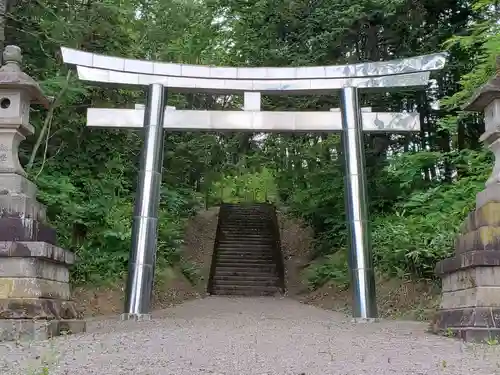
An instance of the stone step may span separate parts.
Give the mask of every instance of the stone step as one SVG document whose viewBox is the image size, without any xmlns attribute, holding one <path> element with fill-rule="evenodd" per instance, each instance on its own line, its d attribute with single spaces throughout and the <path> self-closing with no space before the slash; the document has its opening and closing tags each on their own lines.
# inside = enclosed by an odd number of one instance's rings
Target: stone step
<svg viewBox="0 0 500 375">
<path fill-rule="evenodd" d="M 230 295 L 246 295 L 250 296 L 273 295 L 281 291 L 278 287 L 279 279 L 274 261 L 274 254 L 276 243 L 275 221 L 273 219 L 274 209 L 267 204 L 253 206 L 236 204 L 220 206 L 223 213 L 219 227 L 220 235 L 213 260 L 215 269 L 212 276 L 213 294 Z"/>
<path fill-rule="evenodd" d="M 267 244 L 255 243 L 257 244 L 249 243 L 223 243 L 218 245 L 217 250 L 222 250 L 226 251 L 228 250 L 236 252 L 266 252 L 271 253 L 275 247 L 271 244 Z"/>
<path fill-rule="evenodd" d="M 229 210 L 225 211 L 229 214 L 235 213 L 250 214 L 263 214 L 268 215 L 271 211 L 267 208 L 248 208 L 238 207 L 234 207 Z"/>
<path fill-rule="evenodd" d="M 244 258 L 272 258 L 273 256 L 273 252 L 269 250 L 270 251 L 246 251 L 244 252 L 236 250 L 230 249 L 218 249 L 217 254 L 217 256 L 229 257 Z"/>
<path fill-rule="evenodd" d="M 240 266 L 240 267 L 244 267 L 248 264 L 252 265 L 252 267 L 263 266 L 268 266 L 266 265 L 274 266 L 274 264 L 271 260 L 267 259 L 253 259 L 231 258 L 224 258 L 220 259 L 220 257 L 217 261 L 217 265 L 223 267 L 227 264 L 236 264 Z"/>
<path fill-rule="evenodd" d="M 252 277 L 261 278 L 259 277 L 267 278 L 276 276 L 275 270 L 262 270 L 250 268 L 220 268 L 215 270 L 214 277 L 235 277 L 233 276 L 242 277 L 248 277 L 246 278 Z"/>
<path fill-rule="evenodd" d="M 274 248 L 273 244 L 257 243 L 218 243 L 217 250 L 227 251 L 240 252 L 244 252 L 242 253 L 249 252 L 263 252 L 272 253 Z"/>
<path fill-rule="evenodd" d="M 228 218 L 222 223 L 221 228 L 231 227 L 235 227 L 240 228 L 240 227 L 247 228 L 268 228 L 273 224 L 270 222 L 266 222 L 261 219 L 255 220 L 237 220 Z"/>
<path fill-rule="evenodd" d="M 274 232 L 270 230 L 257 229 L 251 230 L 247 228 L 240 228 L 236 229 L 232 228 L 221 228 L 221 229 L 220 233 L 224 235 L 243 236 L 256 237 L 254 236 L 274 237 Z"/>
<path fill-rule="evenodd" d="M 268 274 L 276 272 L 276 268 L 274 264 L 260 264 L 238 263 L 228 263 L 220 264 L 218 261 L 215 268 L 215 275 L 222 274 L 219 272 L 244 272 L 256 274 Z"/>
<path fill-rule="evenodd" d="M 255 296 L 273 296 L 279 293 L 279 288 L 275 287 L 263 287 L 241 286 L 218 286 L 213 288 L 213 294 L 218 295 L 232 295 Z"/>
<path fill-rule="evenodd" d="M 261 255 L 270 254 L 271 256 L 274 252 L 274 247 L 270 245 L 263 245 L 257 244 L 259 245 L 247 244 L 223 244 L 217 247 L 217 254 L 224 253 L 229 253 L 246 255 L 250 255 L 254 254 Z"/>
<path fill-rule="evenodd" d="M 254 279 L 236 278 L 226 279 L 214 278 L 214 287 L 219 287 L 219 286 L 223 287 L 228 286 L 245 286 L 266 287 L 277 287 L 277 279 Z"/>
<path fill-rule="evenodd" d="M 250 224 L 258 226 L 267 226 L 272 224 L 272 221 L 269 220 L 265 218 L 259 217 L 252 218 L 248 217 L 225 217 L 224 220 L 223 224 L 231 224 L 235 225 L 244 224 Z"/>
<path fill-rule="evenodd" d="M 265 231 L 260 229 L 254 230 L 250 230 L 243 228 L 245 229 L 221 229 L 220 234 L 226 236 L 234 236 L 241 237 L 239 236 L 258 237 L 273 238 L 275 237 L 275 233 L 271 231 Z"/>
<path fill-rule="evenodd" d="M 230 241 L 232 240 L 235 241 L 239 241 L 243 240 L 248 241 L 273 241 L 274 243 L 274 238 L 272 235 L 266 234 L 247 234 L 227 233 L 222 233 L 222 239 Z"/>
<path fill-rule="evenodd" d="M 230 223 L 234 222 L 239 223 L 245 222 L 243 223 L 266 224 L 272 224 L 273 220 L 266 215 L 257 215 L 253 216 L 243 215 L 226 215 L 222 217 L 223 223 Z"/>
<path fill-rule="evenodd" d="M 264 217 L 267 219 L 271 220 L 271 218 L 269 214 L 269 212 L 263 211 L 259 211 L 239 210 L 232 210 L 228 212 L 226 212 L 226 217 L 236 216 L 247 217 Z"/>
<path fill-rule="evenodd" d="M 230 245 L 232 244 L 222 244 L 217 247 L 217 252 L 221 251 L 222 252 L 246 253 L 267 253 L 272 254 L 274 247 L 270 245 L 261 245 L 243 244 L 235 245 L 237 244 Z"/>
<path fill-rule="evenodd" d="M 271 230 L 272 228 L 272 223 L 268 222 L 265 222 L 261 220 L 250 221 L 248 220 L 239 220 L 225 219 L 221 224 L 221 228 L 228 228 L 232 227 L 237 228 L 243 228 L 243 229 L 247 228 L 252 229 L 267 230 Z"/>
<path fill-rule="evenodd" d="M 217 255 L 217 259 L 221 260 L 224 259 L 261 259 L 271 261 L 273 260 L 273 257 L 271 253 L 248 253 L 222 252 L 218 252 Z"/>
<path fill-rule="evenodd" d="M 272 225 L 272 221 L 269 220 L 265 218 L 259 217 L 226 217 L 223 223 L 226 224 L 240 225 L 241 224 L 251 224 L 257 226 L 268 226 Z"/>
<path fill-rule="evenodd" d="M 223 203 L 224 206 L 233 209 L 237 209 L 262 208 L 268 209 L 273 207 L 270 203 L 262 202 L 246 202 L 242 203 Z"/>
<path fill-rule="evenodd" d="M 244 227 L 246 228 L 240 228 L 236 230 L 232 228 L 221 227 L 221 234 L 227 235 L 238 236 L 243 235 L 251 237 L 255 237 L 268 236 L 273 237 L 274 233 L 271 229 L 267 230 L 259 228 L 251 229 Z"/>
<path fill-rule="evenodd" d="M 240 241 L 234 240 L 219 239 L 219 245 L 234 246 L 248 246 L 265 247 L 265 246 L 269 247 L 273 247 L 275 241 L 262 240 L 260 241 L 247 241 L 244 239 L 238 240 Z"/>
<path fill-rule="evenodd" d="M 270 219 L 268 215 L 249 215 L 243 214 L 239 215 L 235 214 L 229 214 L 231 215 L 226 215 L 223 217 L 227 222 L 231 221 L 232 222 L 236 221 L 241 222 L 245 222 L 264 223 L 271 223 L 273 222 L 271 218 Z"/>
<path fill-rule="evenodd" d="M 255 251 L 257 250 L 251 247 L 246 248 L 242 247 L 237 248 L 225 247 L 227 248 L 217 249 L 217 254 L 223 254 L 234 255 L 239 257 L 243 257 L 246 255 L 251 256 L 255 254 L 264 256 L 267 255 L 273 256 L 274 253 L 273 253 L 272 249 L 267 249 L 267 251 Z M 240 252 L 240 250 L 244 250 L 244 252 Z"/>
<path fill-rule="evenodd" d="M 217 253 L 225 253 L 229 252 L 230 253 L 247 254 L 251 255 L 252 254 L 273 254 L 274 247 L 268 243 L 267 245 L 261 244 L 222 244 L 217 247 Z"/>
<path fill-rule="evenodd" d="M 217 261 L 217 265 L 223 267 L 227 264 L 236 264 L 240 266 L 245 266 L 249 264 L 253 266 L 259 266 L 274 265 L 275 264 L 271 261 L 267 259 L 254 259 L 234 258 L 219 258 Z"/>
<path fill-rule="evenodd" d="M 241 247 L 237 248 L 228 247 L 224 248 L 218 248 L 216 254 L 223 254 L 234 255 L 239 257 L 243 257 L 246 255 L 250 256 L 255 255 L 259 255 L 264 256 L 266 255 L 273 256 L 273 252 L 271 248 L 265 249 L 265 251 L 262 251 L 262 249 L 256 249 L 252 247 L 246 247 L 248 248 Z"/>
<path fill-rule="evenodd" d="M 242 266 L 260 267 L 263 266 L 274 266 L 274 264 L 268 260 L 264 259 L 241 259 L 237 258 L 235 259 L 219 259 L 221 258 L 217 259 L 217 266 L 220 267 L 228 267 L 233 265 Z"/>
<path fill-rule="evenodd" d="M 260 213 L 267 214 L 270 212 L 269 208 L 263 207 L 232 207 L 228 210 L 226 210 L 226 212 L 231 213 L 235 212 L 248 213 Z"/>
<path fill-rule="evenodd" d="M 269 227 L 258 227 L 250 225 L 242 225 L 241 226 L 233 225 L 221 226 L 220 229 L 221 233 L 241 235 L 274 235 L 274 231 Z"/>
<path fill-rule="evenodd" d="M 225 219 L 225 221 L 243 221 L 247 222 L 264 223 L 271 223 L 274 221 L 267 215 L 242 215 L 231 214 L 223 216 L 223 219 Z"/>
<path fill-rule="evenodd" d="M 244 250 L 250 252 L 256 251 L 260 251 L 265 252 L 263 251 L 271 252 L 275 248 L 273 243 L 246 242 L 239 242 L 241 243 L 233 242 L 227 242 L 223 242 L 218 244 L 217 249 L 234 249 L 234 251 L 242 251 Z"/>
<path fill-rule="evenodd" d="M 214 281 L 229 280 L 245 280 L 252 281 L 252 280 L 257 282 L 262 281 L 271 281 L 278 282 L 278 277 L 274 274 L 267 273 L 265 274 L 253 274 L 237 273 L 235 274 L 218 274 L 214 276 Z"/>
<path fill-rule="evenodd" d="M 274 241 L 275 238 L 273 234 L 269 233 L 260 233 L 256 234 L 250 233 L 234 232 L 224 231 L 226 232 L 221 232 L 220 235 L 219 239 L 237 240 L 246 239 L 252 240 L 255 239 L 263 239 L 267 241 Z"/>
<path fill-rule="evenodd" d="M 240 233 L 234 233 L 222 232 L 221 235 L 221 239 L 233 240 L 234 241 L 245 240 L 252 241 L 259 240 L 270 241 L 274 241 L 274 236 L 270 234 L 266 234 L 262 233 L 258 234 Z"/>
<path fill-rule="evenodd" d="M 273 254 L 274 247 L 270 246 L 261 246 L 253 247 L 255 246 L 239 247 L 225 246 L 217 247 L 216 254 L 228 254 L 251 255 L 255 254 L 262 255 Z"/>
</svg>

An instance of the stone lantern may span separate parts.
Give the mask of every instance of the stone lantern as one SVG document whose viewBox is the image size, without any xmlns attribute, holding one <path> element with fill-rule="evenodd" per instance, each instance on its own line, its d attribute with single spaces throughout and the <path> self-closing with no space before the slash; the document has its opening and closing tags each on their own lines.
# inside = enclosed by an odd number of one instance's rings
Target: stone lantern
<svg viewBox="0 0 500 375">
<path fill-rule="evenodd" d="M 69 280 L 69 267 L 76 261 L 72 252 L 57 247 L 55 230 L 45 223 L 45 207 L 36 200 L 37 189 L 35 184 L 28 179 L 20 163 L 18 154 L 20 142 L 35 131 L 29 120 L 31 104 L 40 104 L 47 107 L 49 102 L 36 82 L 21 70 L 21 49 L 15 46 L 7 46 L 3 54 L 4 65 L 0 69 L 0 340 L 34 339 L 43 339 L 58 335 L 62 332 L 81 332 L 85 330 L 85 323 L 80 317 L 71 298 Z"/>
<path fill-rule="evenodd" d="M 500 76 L 497 71 L 497 75 L 478 90 L 464 110 L 484 113 L 485 132 L 480 139 L 494 154 L 495 160 L 492 174 L 486 182 L 485 188 L 476 195 L 476 208 L 466 218 L 456 239 L 454 256 L 439 262 L 436 267 L 436 274 L 442 278 L 442 301 L 433 323 L 433 330 L 455 334 L 467 341 L 481 341 L 500 338 Z"/>
</svg>

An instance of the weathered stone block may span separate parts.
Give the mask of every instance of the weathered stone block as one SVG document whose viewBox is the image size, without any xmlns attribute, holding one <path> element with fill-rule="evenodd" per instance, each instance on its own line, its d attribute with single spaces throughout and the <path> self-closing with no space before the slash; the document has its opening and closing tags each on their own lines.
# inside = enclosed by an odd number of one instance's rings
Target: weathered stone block
<svg viewBox="0 0 500 375">
<path fill-rule="evenodd" d="M 475 268 L 471 268 L 454 272 L 449 274 L 443 275 L 442 280 L 442 288 L 443 292 L 453 291 L 479 287 L 500 286 L 500 267 L 479 267 Z"/>
<path fill-rule="evenodd" d="M 0 278 L 0 299 L 15 298 L 48 298 L 68 300 L 71 298 L 69 283 L 43 279 L 31 278 Z"/>
<path fill-rule="evenodd" d="M 17 299 L 13 298 L 8 299 L 0 299 L 0 319 L 43 319 L 50 320 L 54 319 L 58 320 L 65 319 L 81 319 L 82 315 L 80 311 L 77 310 L 75 302 L 62 300 L 52 299 L 24 298 Z"/>
<path fill-rule="evenodd" d="M 7 319 L 3 320 L 0 320 L 0 341 L 12 341 L 17 340 L 21 341 L 36 340 L 45 340 L 65 334 L 75 334 L 85 332 L 86 328 L 86 322 L 82 320 L 35 320 L 13 319 Z"/>
<path fill-rule="evenodd" d="M 468 251 L 489 250 L 500 250 L 500 227 L 487 226 L 483 226 L 478 228 L 479 229 L 458 236 L 456 240 L 455 249 L 457 254 L 463 253 Z"/>
<path fill-rule="evenodd" d="M 71 252 L 48 243 L 42 242 L 29 242 L 21 241 L 17 242 L 7 241 L 0 241 L 0 257 L 31 257 L 47 259 L 56 262 L 71 265 L 75 263 L 75 255 Z"/>
<path fill-rule="evenodd" d="M 19 217 L 26 218 L 36 219 L 40 221 L 44 221 L 46 216 L 45 207 L 37 201 L 35 197 L 31 197 L 23 195 L 0 195 L 0 211 L 3 216 L 15 216 Z"/>
<path fill-rule="evenodd" d="M 441 309 L 435 315 L 432 325 L 433 331 L 437 333 L 450 331 L 459 337 L 467 341 L 481 341 L 495 338 L 500 339 L 500 308 L 494 307 L 472 307 L 468 308 Z"/>
<path fill-rule="evenodd" d="M 15 217 L 0 217 L 0 241 L 33 241 L 46 242 L 55 245 L 57 240 L 56 230 L 36 220 L 27 218 Z"/>
<path fill-rule="evenodd" d="M 483 191 L 482 191 L 476 194 L 476 209 L 479 209 L 485 205 L 491 202 L 500 202 L 500 184 L 496 183 L 488 185 Z"/>
<path fill-rule="evenodd" d="M 444 260 L 438 263 L 436 267 L 436 273 L 442 277 L 443 289 L 441 306 L 434 318 L 432 328 L 435 333 L 440 332 L 451 333 L 467 341 L 482 341 L 495 338 L 500 340 L 500 251 L 496 250 L 491 251 L 483 250 L 481 251 L 469 251 Z"/>
<path fill-rule="evenodd" d="M 500 128 L 500 101 L 496 100 L 492 100 L 484 109 L 484 114 L 485 128 L 487 132 L 493 132 Z"/>
<path fill-rule="evenodd" d="M 500 227 L 500 202 L 489 202 L 484 205 L 478 209 L 471 211 L 463 223 L 460 229 L 460 234 L 465 234 L 476 230 L 483 226 Z"/>
<path fill-rule="evenodd" d="M 0 195 L 11 195 L 16 196 L 23 195 L 28 197 L 35 198 L 37 193 L 37 189 L 36 185 L 25 177 L 17 174 L 11 173 L 0 173 Z"/>
<path fill-rule="evenodd" d="M 441 307 L 443 309 L 461 308 L 482 307 L 496 307 L 500 308 L 500 286 L 491 286 L 487 287 L 474 287 L 466 289 L 451 291 L 447 292 L 443 292 L 442 296 Z"/>
<path fill-rule="evenodd" d="M 500 251 L 470 251 L 447 258 L 437 263 L 435 270 L 435 273 L 439 276 L 443 277 L 443 275 L 449 274 L 458 271 L 474 267 L 493 266 L 500 266 Z"/>
<path fill-rule="evenodd" d="M 63 264 L 54 263 L 43 259 L 35 258 L 26 258 L 6 257 L 1 259 L 0 264 L 0 279 L 5 277 L 10 278 L 19 277 L 38 278 L 69 283 L 69 269 Z"/>
</svg>

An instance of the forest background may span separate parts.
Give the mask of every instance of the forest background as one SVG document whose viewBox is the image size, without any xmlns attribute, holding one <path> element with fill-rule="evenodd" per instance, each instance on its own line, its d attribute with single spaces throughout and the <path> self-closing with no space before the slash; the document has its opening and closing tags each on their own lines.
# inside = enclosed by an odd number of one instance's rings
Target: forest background
<svg viewBox="0 0 500 375">
<path fill-rule="evenodd" d="M 242 66 L 297 66 L 330 65 L 401 58 L 447 50 L 451 54 L 446 68 L 434 76 L 435 82 L 425 91 L 361 96 L 362 105 L 372 107 L 374 111 L 417 111 L 421 113 L 421 133 L 401 136 L 378 134 L 365 136 L 375 266 L 379 273 L 399 278 L 432 279 L 434 264 L 452 253 L 454 236 L 467 213 L 474 208 L 475 194 L 482 189 L 492 167 L 492 155 L 478 142 L 484 127 L 481 114 L 465 113 L 459 110 L 475 90 L 495 72 L 495 56 L 500 51 L 499 6 L 494 0 L 69 0 L 13 0 L 5 13 L 5 43 L 22 47 L 24 70 L 40 82 L 47 95 L 55 97 L 49 109 L 33 107 L 31 117 L 37 134 L 22 143 L 21 162 L 40 188 L 39 199 L 47 205 L 50 223 L 57 228 L 61 245 L 76 252 L 81 259 L 73 272 L 74 284 L 97 284 L 120 279 L 126 273 L 141 135 L 130 131 L 92 130 L 84 127 L 87 107 L 133 108 L 135 103 L 144 103 L 143 92 L 97 88 L 79 82 L 61 61 L 59 46 L 118 56 L 185 63 Z M 338 134 L 272 134 L 264 137 L 246 133 L 170 133 L 165 134 L 165 151 L 158 254 L 159 267 L 178 265 L 192 277 L 197 271 L 184 260 L 180 251 L 186 220 L 196 212 L 219 203 L 269 200 L 301 219 L 314 230 L 316 261 L 306 274 L 312 289 L 329 282 L 348 284 L 342 153 Z M 332 96 L 263 96 L 263 110 L 309 110 L 325 111 L 338 106 L 338 97 Z M 191 95 L 171 95 L 168 103 L 182 109 L 220 109 L 241 108 L 242 97 L 199 94 Z"/>
</svg>

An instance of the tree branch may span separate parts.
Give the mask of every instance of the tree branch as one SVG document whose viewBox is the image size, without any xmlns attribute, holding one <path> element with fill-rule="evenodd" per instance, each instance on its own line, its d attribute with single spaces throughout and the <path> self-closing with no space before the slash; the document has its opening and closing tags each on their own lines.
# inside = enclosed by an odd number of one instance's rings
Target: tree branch
<svg viewBox="0 0 500 375">
<path fill-rule="evenodd" d="M 42 127 L 32 151 L 29 161 L 26 167 L 27 171 L 30 171 L 33 167 L 34 161 L 39 148 L 45 136 L 45 134 L 50 128 L 52 123 L 54 112 L 57 107 L 62 99 L 64 94 L 68 88 L 72 72 L 73 71 L 69 70 L 66 77 L 66 84 L 62 88 L 55 99 L 52 102 L 50 106 Z M 44 154 L 44 163 L 46 156 L 47 148 L 46 146 Z M 38 176 L 41 171 L 36 175 Z M 43 169 L 43 163 L 42 166 Z"/>
</svg>

